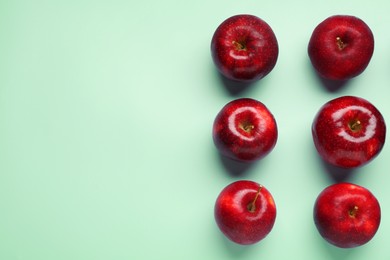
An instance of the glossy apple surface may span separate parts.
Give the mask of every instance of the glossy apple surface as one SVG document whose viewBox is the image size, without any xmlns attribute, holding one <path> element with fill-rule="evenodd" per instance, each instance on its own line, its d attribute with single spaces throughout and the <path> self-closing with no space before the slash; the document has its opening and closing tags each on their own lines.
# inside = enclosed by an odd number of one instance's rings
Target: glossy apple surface
<svg viewBox="0 0 390 260">
<path fill-rule="evenodd" d="M 326 19 L 315 28 L 310 39 L 308 47 L 308 54 L 313 66 L 321 77 L 333 80 L 346 80 L 354 77 L 362 73 L 368 65 L 374 52 L 374 37 L 372 31 L 364 21 L 354 16 L 344 15 L 335 15 Z"/>
<path fill-rule="evenodd" d="M 314 210 L 314 222 L 321 236 L 330 243 L 338 247 L 345 248 L 352 248 L 365 244 L 373 238 L 379 228 L 381 217 L 381 211 L 379 202 L 373 194 L 366 188 L 350 183 L 338 183 L 325 188 L 319 195 L 315 203 Z"/>
<path fill-rule="evenodd" d="M 219 195 L 215 203 L 214 214 L 217 225 L 224 235 L 232 241 L 242 245 L 248 245 L 256 243 L 265 238 L 270 232 L 274 225 L 276 217 L 276 206 L 272 196 L 268 190 L 264 186 L 252 181 L 241 180 L 232 183 L 224 188 Z"/>
<path fill-rule="evenodd" d="M 232 101 L 225 105 L 217 115 L 214 121 L 212 133 L 214 143 L 221 154 L 234 160 L 248 162 L 258 160 L 262 158 L 272 151 L 276 144 L 278 135 L 276 122 L 272 114 L 264 104 L 254 99 L 246 98 L 241 98 Z"/>
<path fill-rule="evenodd" d="M 372 104 L 368 101 L 362 98 L 353 96 L 344 96 L 332 100 L 323 105 L 315 117 L 312 126 L 312 135 L 315 146 L 320 156 L 327 162 L 333 165 L 344 168 L 352 168 L 362 166 L 373 160 L 380 152 L 384 146 L 386 134 L 386 127 L 384 119 L 379 110 Z"/>
<path fill-rule="evenodd" d="M 267 75 L 274 67 L 277 61 L 278 55 L 278 43 L 275 34 L 269 25 L 261 19 L 252 15 L 243 14 L 230 17 L 221 23 L 216 30 L 212 38 L 211 45 L 211 52 L 214 63 L 222 75 L 229 79 L 237 81 L 244 81 L 248 82 L 258 80 Z"/>
</svg>

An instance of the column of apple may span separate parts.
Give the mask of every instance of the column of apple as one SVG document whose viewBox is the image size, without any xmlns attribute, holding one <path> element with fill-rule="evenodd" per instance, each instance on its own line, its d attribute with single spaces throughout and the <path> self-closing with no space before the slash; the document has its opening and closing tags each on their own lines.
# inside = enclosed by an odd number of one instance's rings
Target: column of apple
<svg viewBox="0 0 390 260">
<path fill-rule="evenodd" d="M 354 96 L 342 96 L 329 101 L 320 108 L 313 121 L 312 128 L 313 141 L 319 155 L 325 163 L 338 167 L 351 169 L 364 166 L 376 158 L 382 149 L 385 142 L 386 128 L 383 116 L 373 104 L 363 98 Z M 370 241 L 376 233 L 379 227 L 381 219 L 380 204 L 374 195 L 366 188 L 355 184 L 342 182 L 334 184 L 327 187 L 319 194 L 314 205 L 313 214 L 314 221 L 320 235 L 328 242 L 335 246 L 343 248 L 351 248 L 363 245 Z M 308 55 L 315 71 L 324 79 L 334 81 L 346 81 L 363 73 L 370 61 L 374 51 L 374 36 L 367 24 L 358 17 L 347 15 L 336 15 L 327 18 L 316 26 L 308 43 Z"/>
<path fill-rule="evenodd" d="M 211 51 L 213 60 L 220 73 L 229 80 L 248 82 L 259 80 L 267 75 L 275 66 L 278 56 L 278 42 L 270 26 L 264 20 L 252 15 L 237 15 L 226 19 L 216 30 L 211 41 Z M 214 121 L 212 133 L 214 144 L 222 155 L 230 159 L 246 163 L 259 160 L 271 152 L 276 144 L 278 135 L 277 126 L 274 116 L 262 102 L 251 98 L 241 98 L 232 101 L 225 105 L 217 115 Z M 271 231 L 274 225 L 276 217 L 276 206 L 272 195 L 264 186 L 253 181 L 241 180 L 230 184 L 221 191 L 215 203 L 214 214 L 216 222 L 223 234 L 233 242 L 244 245 L 254 244 L 265 238 Z"/>
</svg>

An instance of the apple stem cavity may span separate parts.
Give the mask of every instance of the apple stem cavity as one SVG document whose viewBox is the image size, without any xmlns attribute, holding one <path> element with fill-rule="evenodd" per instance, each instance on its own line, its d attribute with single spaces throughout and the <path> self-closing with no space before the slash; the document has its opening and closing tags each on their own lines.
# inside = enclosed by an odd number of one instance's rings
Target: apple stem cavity
<svg viewBox="0 0 390 260">
<path fill-rule="evenodd" d="M 237 50 L 241 50 L 246 51 L 246 46 L 244 42 L 242 41 L 233 41 L 232 43 L 236 48 Z"/>
<path fill-rule="evenodd" d="M 336 37 L 336 42 L 338 46 L 339 50 L 343 50 L 346 46 L 346 45 L 342 40 L 340 37 Z"/>
<path fill-rule="evenodd" d="M 247 205 L 247 210 L 248 208 L 249 212 L 254 213 L 256 209 L 256 202 L 261 191 L 263 186 L 261 184 L 255 196 L 254 200 Z"/>
<path fill-rule="evenodd" d="M 254 125 L 248 122 L 244 123 L 240 125 L 241 129 L 242 129 L 246 132 L 249 133 L 255 128 Z"/>
<path fill-rule="evenodd" d="M 350 209 L 348 213 L 351 218 L 355 218 L 357 214 L 359 208 L 357 207 L 359 206 L 355 206 L 351 209 Z"/>
<path fill-rule="evenodd" d="M 357 132 L 357 131 L 361 130 L 362 126 L 362 124 L 360 120 L 353 120 L 353 121 L 349 123 L 349 127 L 353 132 Z"/>
</svg>

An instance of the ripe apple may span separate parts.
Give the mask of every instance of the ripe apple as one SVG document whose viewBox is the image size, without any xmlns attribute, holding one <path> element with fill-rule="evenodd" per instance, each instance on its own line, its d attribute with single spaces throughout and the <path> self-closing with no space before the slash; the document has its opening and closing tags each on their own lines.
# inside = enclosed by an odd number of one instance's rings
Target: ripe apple
<svg viewBox="0 0 390 260">
<path fill-rule="evenodd" d="M 222 22 L 216 30 L 212 38 L 211 45 L 211 51 L 213 60 L 216 66 L 223 76 L 231 80 L 249 82 L 261 79 L 269 73 L 275 66 L 278 56 L 278 43 L 275 34 L 269 25 L 264 21 L 256 16 L 245 14 L 233 16 Z"/>
<path fill-rule="evenodd" d="M 219 195 L 215 203 L 214 214 L 217 225 L 224 235 L 232 241 L 242 245 L 250 245 L 258 242 L 267 236 L 272 229 L 276 218 L 276 206 L 272 196 L 268 190 L 263 186 L 253 181 L 241 180 L 232 183 L 224 188 Z"/>
<path fill-rule="evenodd" d="M 325 188 L 319 195 L 315 203 L 313 216 L 315 224 L 321 236 L 330 243 L 338 247 L 345 248 L 351 248 L 363 245 L 372 239 L 379 228 L 381 216 L 380 204 L 374 195 L 367 189 L 358 185 L 347 183 L 337 183 Z"/>
<path fill-rule="evenodd" d="M 380 152 L 384 146 L 386 134 L 386 127 L 384 119 L 379 110 L 372 104 L 368 101 L 362 98 L 353 96 L 343 96 L 332 100 L 323 105 L 315 117 L 312 126 L 312 134 L 315 146 L 320 156 L 327 162 L 333 165 L 343 168 L 352 168 L 362 166 L 374 159 Z"/>
<path fill-rule="evenodd" d="M 308 47 L 308 54 L 312 64 L 320 76 L 327 79 L 336 80 L 346 80 L 354 77 L 362 73 L 368 65 L 374 52 L 374 37 L 372 32 L 366 23 L 360 19 L 354 16 L 344 15 L 335 15 L 326 19 L 315 28 L 310 39 Z"/>
<path fill-rule="evenodd" d="M 262 158 L 270 152 L 274 147 L 277 140 L 278 134 L 276 121 L 271 113 L 265 105 L 259 101 L 249 98 L 240 98 L 230 102 L 223 107 L 217 115 L 214 121 L 212 133 L 213 139 L 215 145 L 222 155 L 234 160 L 248 162 L 257 160 Z"/>
</svg>

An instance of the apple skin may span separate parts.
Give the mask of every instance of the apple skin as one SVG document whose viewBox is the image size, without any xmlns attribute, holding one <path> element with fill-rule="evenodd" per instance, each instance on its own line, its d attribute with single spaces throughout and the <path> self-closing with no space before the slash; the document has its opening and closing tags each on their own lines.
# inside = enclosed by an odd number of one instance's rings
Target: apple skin
<svg viewBox="0 0 390 260">
<path fill-rule="evenodd" d="M 272 71 L 277 61 L 279 49 L 277 39 L 271 27 L 264 21 L 256 16 L 245 14 L 239 14 L 231 17 L 222 22 L 217 28 L 212 38 L 211 45 L 211 52 L 214 63 L 222 75 L 231 80 L 245 82 L 250 82 L 258 80 L 264 77 Z"/>
<path fill-rule="evenodd" d="M 322 106 L 313 120 L 312 129 L 313 140 L 316 148 L 323 160 L 335 166 L 342 168 L 353 168 L 362 166 L 373 160 L 380 152 L 384 145 L 386 137 L 386 125 L 383 117 L 378 109 L 368 101 L 362 98 L 354 96 L 344 96 L 333 99 Z"/>
<path fill-rule="evenodd" d="M 244 162 L 252 162 L 262 158 L 272 151 L 277 142 L 278 134 L 277 125 L 274 117 L 265 105 L 259 101 L 249 98 L 239 98 L 228 103 L 222 108 L 215 118 L 212 131 L 213 140 L 216 147 L 222 155 L 234 160 Z"/>
<path fill-rule="evenodd" d="M 365 244 L 373 238 L 380 226 L 381 214 L 380 204 L 374 195 L 367 189 L 359 185 L 348 183 L 338 183 L 327 187 L 320 193 L 316 200 L 313 215 L 315 224 L 320 234 L 325 240 L 334 245 L 341 248 L 352 248 Z"/>
<path fill-rule="evenodd" d="M 370 61 L 374 51 L 374 37 L 372 31 L 365 22 L 355 16 L 345 15 L 335 15 L 326 19 L 315 28 L 310 39 L 308 47 L 308 54 L 313 66 L 320 76 L 327 79 L 334 80 L 347 80 L 357 76 L 365 70 Z"/>
<path fill-rule="evenodd" d="M 263 186 L 255 182 L 246 180 L 241 180 L 232 183 L 224 188 L 219 195 L 215 203 L 214 214 L 217 225 L 223 234 L 229 239 L 237 244 L 248 245 L 256 243 L 265 238 L 271 231 L 274 225 L 276 217 L 276 206 L 273 198 L 269 191 Z"/>
</svg>

